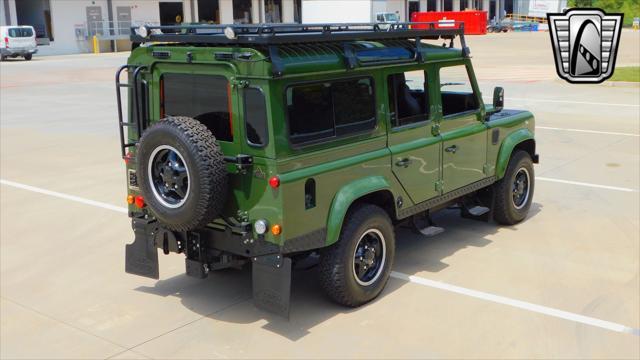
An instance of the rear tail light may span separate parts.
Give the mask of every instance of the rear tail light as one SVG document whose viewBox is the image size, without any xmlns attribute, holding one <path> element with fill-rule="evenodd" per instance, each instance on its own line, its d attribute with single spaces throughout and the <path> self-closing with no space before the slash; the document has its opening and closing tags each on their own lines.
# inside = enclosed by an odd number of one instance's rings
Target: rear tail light
<svg viewBox="0 0 640 360">
<path fill-rule="evenodd" d="M 278 176 L 272 176 L 269 180 L 269 185 L 274 189 L 279 187 L 280 185 L 280 180 Z"/>
<path fill-rule="evenodd" d="M 135 200 L 135 199 L 134 195 L 128 195 L 127 198 L 127 203 L 130 205 L 134 204 Z"/>
<path fill-rule="evenodd" d="M 9 46 L 9 41 L 8 37 L 5 37 L 4 40 L 6 48 L 10 47 Z"/>
<path fill-rule="evenodd" d="M 140 208 L 141 209 L 145 206 L 145 202 L 142 196 L 136 196 L 135 199 L 135 203 L 136 207 Z"/>
</svg>

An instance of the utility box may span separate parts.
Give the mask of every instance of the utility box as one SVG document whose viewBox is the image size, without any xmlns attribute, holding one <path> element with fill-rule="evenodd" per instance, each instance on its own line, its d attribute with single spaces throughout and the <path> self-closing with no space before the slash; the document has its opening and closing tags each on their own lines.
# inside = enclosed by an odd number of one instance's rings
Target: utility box
<svg viewBox="0 0 640 360">
<path fill-rule="evenodd" d="M 457 24 L 455 23 L 464 22 L 464 33 L 467 35 L 484 35 L 487 31 L 487 11 L 473 11 L 453 11 L 431 12 L 415 12 L 411 14 L 411 22 L 431 22 L 436 23 L 435 28 L 440 29 L 455 28 Z M 414 28 L 426 28 L 428 25 L 421 25 L 413 25 Z"/>
</svg>

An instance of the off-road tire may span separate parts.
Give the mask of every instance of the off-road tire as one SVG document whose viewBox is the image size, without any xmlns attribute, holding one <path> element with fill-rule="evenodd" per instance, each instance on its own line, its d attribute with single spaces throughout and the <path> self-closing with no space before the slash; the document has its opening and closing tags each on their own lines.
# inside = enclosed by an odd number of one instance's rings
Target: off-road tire
<svg viewBox="0 0 640 360">
<path fill-rule="evenodd" d="M 534 192 L 535 179 L 532 159 L 527 152 L 520 150 L 516 150 L 512 155 L 505 173 L 504 177 L 494 185 L 495 199 L 493 212 L 495 221 L 501 224 L 508 225 L 513 225 L 522 221 L 527 215 L 531 205 Z M 529 178 L 529 185 L 528 196 L 525 203 L 520 209 L 516 208 L 513 198 L 513 182 L 520 169 L 524 169 L 528 172 Z"/>
<path fill-rule="evenodd" d="M 393 225 L 387 213 L 378 206 L 367 204 L 361 204 L 350 210 L 345 219 L 339 239 L 336 243 L 325 249 L 321 254 L 321 259 L 318 267 L 319 281 L 322 288 L 331 299 L 339 304 L 351 307 L 356 307 L 366 303 L 376 298 L 387 283 L 394 259 L 395 251 L 395 237 Z M 358 283 L 353 269 L 354 265 L 354 254 L 360 238 L 370 229 L 378 230 L 383 236 L 386 254 L 380 274 L 374 282 L 365 286 Z"/>
<path fill-rule="evenodd" d="M 208 128 L 197 120 L 187 117 L 167 117 L 157 122 L 144 131 L 137 148 L 137 173 L 139 185 L 147 206 L 162 225 L 170 230 L 183 231 L 193 230 L 204 226 L 220 214 L 226 200 L 228 176 L 223 156 L 214 136 Z M 150 157 L 155 149 L 163 145 L 167 145 L 176 149 L 183 157 L 188 170 L 189 184 L 188 194 L 182 205 L 176 208 L 171 208 L 164 205 L 157 199 L 151 187 L 148 171 Z"/>
<path fill-rule="evenodd" d="M 27 61 L 33 60 L 32 59 L 32 54 L 26 54 L 28 55 L 24 55 L 24 59 Z"/>
</svg>

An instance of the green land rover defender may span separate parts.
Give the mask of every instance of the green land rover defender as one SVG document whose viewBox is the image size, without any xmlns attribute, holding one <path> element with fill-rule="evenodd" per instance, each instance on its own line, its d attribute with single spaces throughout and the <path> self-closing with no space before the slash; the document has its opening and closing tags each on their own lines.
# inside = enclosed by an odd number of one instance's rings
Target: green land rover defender
<svg viewBox="0 0 640 360">
<path fill-rule="evenodd" d="M 409 224 L 427 237 L 441 232 L 429 215 L 443 208 L 457 206 L 464 217 L 510 225 L 524 220 L 530 207 L 534 189 L 533 163 L 537 163 L 533 114 L 519 110 L 503 110 L 503 89 L 495 88 L 492 105 L 485 105 L 474 74 L 461 22 L 443 30 L 432 23 L 390 23 L 382 27 L 378 24 L 311 24 L 143 26 L 132 30 L 133 50 L 127 64 L 117 70 L 116 81 L 122 155 L 126 163 L 129 211 L 135 236 L 134 242 L 126 246 L 126 272 L 159 279 L 158 250 L 185 254 L 187 275 L 203 278 L 215 270 L 251 263 L 254 301 L 258 307 L 288 316 L 292 264 L 310 256 L 317 259 L 318 282 L 332 300 L 347 306 L 356 307 L 376 298 L 388 280 L 395 256 L 394 225 Z M 121 88 L 128 88 L 127 102 L 123 105 Z M 460 49 L 453 46 L 455 38 L 460 40 Z M 126 71 L 128 81 L 120 81 Z"/>
</svg>

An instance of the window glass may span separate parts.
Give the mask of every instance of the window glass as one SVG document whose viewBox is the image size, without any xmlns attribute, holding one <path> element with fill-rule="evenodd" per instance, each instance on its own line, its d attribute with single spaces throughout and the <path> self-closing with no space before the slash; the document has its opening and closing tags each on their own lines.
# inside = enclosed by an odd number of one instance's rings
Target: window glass
<svg viewBox="0 0 640 360">
<path fill-rule="evenodd" d="M 264 95 L 260 89 L 256 88 L 244 88 L 244 115 L 246 127 L 247 141 L 252 145 L 265 146 L 268 142 L 267 117 L 266 105 Z"/>
<path fill-rule="evenodd" d="M 8 32 L 9 37 L 14 37 L 12 38 L 21 37 L 29 37 L 33 36 L 33 30 L 30 28 L 10 28 L 9 27 Z"/>
<path fill-rule="evenodd" d="M 444 67 L 440 69 L 440 88 L 442 100 L 442 111 L 444 116 L 475 110 L 479 108 L 479 104 L 476 96 L 473 90 L 466 67 L 463 65 Z"/>
<path fill-rule="evenodd" d="M 429 117 L 429 106 L 428 91 L 425 91 L 425 75 L 424 71 L 413 71 L 389 75 L 387 80 L 388 82 L 390 109 L 392 114 L 392 124 L 394 127 L 406 125 L 427 120 Z"/>
<path fill-rule="evenodd" d="M 233 137 L 231 123 L 229 89 L 228 81 L 225 77 L 199 74 L 173 74 L 163 74 L 161 87 L 162 99 L 162 116 L 186 116 L 191 117 L 199 121 L 209 128 L 218 140 L 227 141 L 232 141 Z"/>
<path fill-rule="evenodd" d="M 297 85 L 289 87 L 286 92 L 290 141 L 294 144 L 298 144 L 370 130 L 375 127 L 375 96 L 371 79 L 366 78 L 342 81 Z"/>
</svg>

